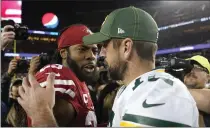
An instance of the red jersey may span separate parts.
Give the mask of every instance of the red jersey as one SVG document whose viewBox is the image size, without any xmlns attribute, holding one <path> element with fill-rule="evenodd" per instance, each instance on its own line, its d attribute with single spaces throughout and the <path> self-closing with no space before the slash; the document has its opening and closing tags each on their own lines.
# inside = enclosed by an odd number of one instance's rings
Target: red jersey
<svg viewBox="0 0 210 129">
<path fill-rule="evenodd" d="M 43 68 L 36 74 L 36 78 L 37 80 L 40 84 L 40 86 L 45 87 L 46 85 L 46 81 L 48 76 L 51 72 L 55 73 L 55 78 L 54 85 L 56 93 L 56 97 L 58 97 L 64 99 L 70 103 L 71 103 L 75 110 L 77 115 L 74 121 L 70 121 L 72 126 L 79 127 L 84 127 L 88 126 L 91 127 L 95 127 L 97 124 L 96 115 L 95 115 L 93 103 L 90 96 L 89 91 L 85 83 L 86 82 L 81 82 L 70 69 L 61 65 L 57 64 L 50 64 L 52 65 L 48 65 Z M 30 123 L 29 126 L 31 126 Z"/>
</svg>

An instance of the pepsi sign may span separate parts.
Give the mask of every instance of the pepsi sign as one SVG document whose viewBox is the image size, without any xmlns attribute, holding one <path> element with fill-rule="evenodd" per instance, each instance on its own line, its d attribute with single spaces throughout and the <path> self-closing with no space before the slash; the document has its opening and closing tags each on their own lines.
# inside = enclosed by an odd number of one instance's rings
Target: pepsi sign
<svg viewBox="0 0 210 129">
<path fill-rule="evenodd" d="M 49 29 L 53 29 L 57 27 L 59 22 L 58 19 L 58 18 L 55 14 L 51 13 L 48 13 L 44 14 L 42 18 L 42 22 L 43 26 L 44 26 Z"/>
</svg>

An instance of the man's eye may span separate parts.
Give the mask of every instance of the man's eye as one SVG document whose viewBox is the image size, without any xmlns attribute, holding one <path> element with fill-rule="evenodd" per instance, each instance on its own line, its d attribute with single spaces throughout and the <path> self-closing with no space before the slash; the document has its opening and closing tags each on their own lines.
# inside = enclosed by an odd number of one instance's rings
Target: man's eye
<svg viewBox="0 0 210 129">
<path fill-rule="evenodd" d="M 87 49 L 83 48 L 79 48 L 78 50 L 81 51 L 85 51 Z"/>
</svg>

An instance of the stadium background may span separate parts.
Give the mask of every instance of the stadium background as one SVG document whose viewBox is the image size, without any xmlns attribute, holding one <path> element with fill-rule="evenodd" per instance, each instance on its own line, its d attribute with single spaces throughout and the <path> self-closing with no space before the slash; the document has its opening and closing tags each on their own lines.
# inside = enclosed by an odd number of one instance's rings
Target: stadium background
<svg viewBox="0 0 210 129">
<path fill-rule="evenodd" d="M 56 49 L 56 40 L 58 32 L 63 28 L 71 24 L 80 23 L 88 25 L 93 32 L 99 31 L 101 24 L 106 16 L 113 10 L 117 8 L 129 6 L 133 6 L 141 8 L 151 14 L 156 21 L 160 29 L 159 39 L 158 43 L 159 47 L 159 51 L 157 59 L 163 59 L 173 57 L 187 58 L 196 55 L 202 55 L 210 59 L 210 1 L 146 1 L 128 0 L 130 1 L 122 0 L 99 0 L 91 1 L 87 0 L 67 1 L 26 1 L 22 0 L 22 24 L 27 25 L 30 30 L 30 35 L 28 40 L 22 41 L 17 41 L 17 45 L 16 49 L 17 55 L 29 58 L 34 54 L 39 54 L 43 52 L 47 52 Z M 48 12 L 51 12 L 57 15 L 59 20 L 59 24 L 57 28 L 53 29 L 48 29 L 43 26 L 41 20 L 43 15 Z M 8 66 L 7 65 L 11 58 L 15 55 L 13 50 L 14 46 L 10 45 L 6 52 L 6 56 L 8 57 L 8 62 L 5 62 L 6 66 L 2 66 L 2 72 L 6 71 Z M 57 33 L 46 34 L 48 33 L 40 34 L 42 32 L 55 32 Z M 165 49 L 170 49 L 166 52 Z"/>
</svg>

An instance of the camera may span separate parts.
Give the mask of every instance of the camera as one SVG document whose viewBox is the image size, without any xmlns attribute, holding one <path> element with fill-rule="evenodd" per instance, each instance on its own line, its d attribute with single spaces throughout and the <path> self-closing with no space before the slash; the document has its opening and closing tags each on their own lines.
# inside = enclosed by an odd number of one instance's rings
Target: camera
<svg viewBox="0 0 210 129">
<path fill-rule="evenodd" d="M 27 73 L 28 71 L 28 69 L 30 65 L 29 61 L 24 59 L 21 59 L 17 61 L 17 67 L 15 71 L 15 73 Z"/>
<path fill-rule="evenodd" d="M 7 26 L 5 25 L 10 25 L 14 27 L 14 29 L 10 29 L 7 31 L 14 31 L 15 33 L 15 39 L 18 40 L 27 40 L 27 39 L 29 35 L 28 31 L 28 27 L 25 25 L 15 23 L 13 20 L 2 20 L 1 23 L 2 27 Z"/>
<path fill-rule="evenodd" d="M 39 55 L 40 59 L 40 66 L 39 64 L 38 69 L 40 69 L 49 64 L 54 64 L 53 60 L 51 59 L 55 58 L 55 59 L 58 57 L 54 57 L 55 51 L 57 50 L 52 50 L 54 49 L 47 51 L 46 53 L 42 53 Z"/>
<path fill-rule="evenodd" d="M 40 69 L 45 66 L 51 63 L 52 57 L 49 53 L 42 53 L 39 55 L 40 59 L 40 64 L 39 69 Z"/>
<path fill-rule="evenodd" d="M 159 67 L 165 68 L 165 72 L 166 72 L 172 75 L 177 78 L 178 78 L 183 81 L 183 78 L 185 74 L 190 72 L 192 70 L 193 66 L 190 60 L 186 60 L 179 58 L 174 57 L 169 59 L 164 58 L 156 60 L 156 66 Z"/>
</svg>

